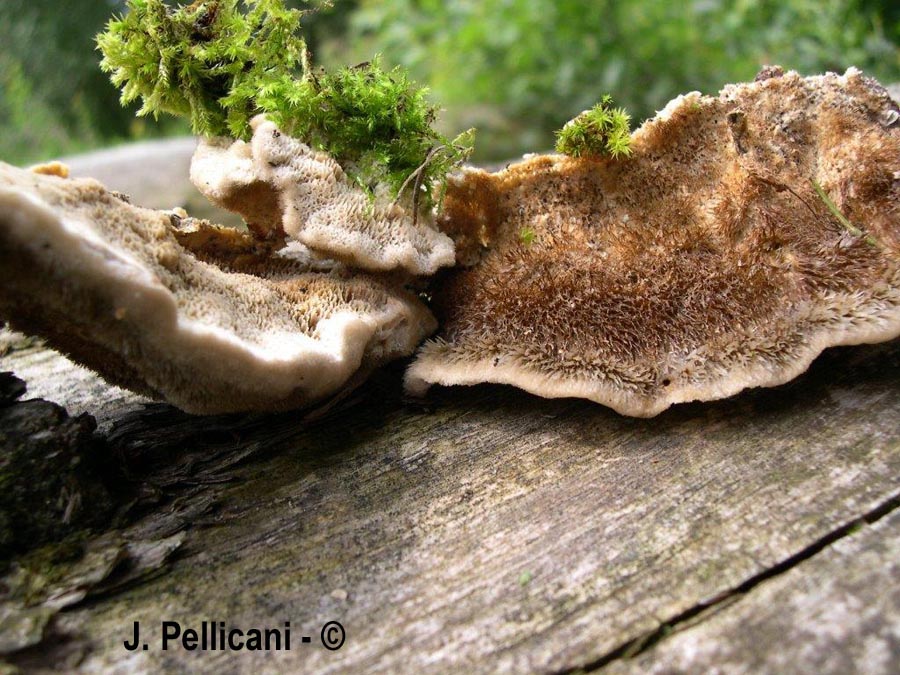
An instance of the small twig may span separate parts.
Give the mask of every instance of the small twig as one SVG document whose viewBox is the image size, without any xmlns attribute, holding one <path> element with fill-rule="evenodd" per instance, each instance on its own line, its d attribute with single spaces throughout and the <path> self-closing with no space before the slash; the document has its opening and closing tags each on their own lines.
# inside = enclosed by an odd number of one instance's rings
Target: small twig
<svg viewBox="0 0 900 675">
<path fill-rule="evenodd" d="M 439 152 L 444 149 L 444 146 L 433 146 L 429 150 L 424 161 L 407 177 L 399 189 L 395 198 L 392 204 L 395 205 L 399 202 L 400 197 L 405 189 L 409 186 L 410 181 L 414 181 L 413 206 L 413 227 L 417 225 L 418 212 L 419 208 L 419 194 L 424 175 L 424 170 Z"/>
<path fill-rule="evenodd" d="M 840 211 L 821 186 L 815 180 L 811 180 L 811 184 L 819 197 L 825 204 L 834 217 L 854 236 L 858 238 L 864 238 L 866 242 L 875 247 L 881 248 L 880 243 L 873 237 L 851 223 Z"/>
<path fill-rule="evenodd" d="M 816 193 L 832 214 L 847 231 L 857 238 L 862 238 L 869 244 L 880 249 L 884 248 L 877 239 L 852 224 L 840 211 L 821 186 L 811 178 L 810 182 Z M 813 215 L 818 216 L 816 210 L 799 194 L 787 184 L 766 177 L 752 170 L 748 170 L 751 176 L 764 183 L 774 187 L 777 191 L 787 190 L 807 207 Z"/>
<path fill-rule="evenodd" d="M 799 194 L 787 184 L 765 176 L 757 172 L 750 170 L 748 171 L 752 177 L 774 188 L 779 192 L 787 190 L 802 203 L 803 203 L 813 216 L 818 216 L 819 215 L 813 207 Z"/>
<path fill-rule="evenodd" d="M 413 227 L 417 227 L 417 221 L 419 208 L 420 190 L 424 174 L 424 170 L 417 172 L 413 190 Z"/>
<path fill-rule="evenodd" d="M 425 159 L 405 180 L 399 189 L 393 203 L 396 204 L 404 190 L 409 186 L 410 181 L 415 180 L 421 185 L 421 181 L 418 177 L 432 160 L 437 153 L 443 149 L 443 146 L 433 146 L 427 154 Z"/>
<path fill-rule="evenodd" d="M 397 191 L 397 195 L 394 199 L 393 204 L 399 202 L 404 190 L 409 187 L 410 181 L 415 181 L 414 187 L 415 191 L 413 195 L 413 225 L 415 225 L 419 210 L 419 190 L 422 186 L 422 176 L 425 169 L 440 151 L 444 149 L 443 145 L 432 146 L 425 157 L 425 161 L 420 164 L 406 179 Z"/>
</svg>

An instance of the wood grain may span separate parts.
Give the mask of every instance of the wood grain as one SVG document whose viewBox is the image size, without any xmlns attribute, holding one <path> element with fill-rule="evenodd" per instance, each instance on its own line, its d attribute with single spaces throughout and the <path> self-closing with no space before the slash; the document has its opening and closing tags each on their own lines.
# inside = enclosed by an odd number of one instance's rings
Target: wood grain
<svg viewBox="0 0 900 675">
<path fill-rule="evenodd" d="M 829 351 L 804 376 L 784 388 L 754 391 L 720 403 L 681 406 L 650 420 L 629 419 L 582 400 L 542 400 L 509 388 L 493 386 L 437 390 L 425 408 L 404 403 L 399 388 L 400 367 L 385 370 L 325 418 L 310 423 L 298 415 L 191 418 L 163 405 L 148 406 L 81 373 L 59 356 L 31 348 L 0 358 L 0 366 L 29 380 L 30 391 L 95 415 L 114 444 L 178 464 L 180 455 L 235 455 L 216 490 L 217 512 L 191 522 L 181 555 L 167 575 L 63 613 L 57 629 L 91 645 L 80 665 L 85 671 L 306 672 L 550 672 L 613 666 L 667 624 L 722 600 L 746 582 L 837 536 L 864 515 L 893 507 L 900 475 L 900 342 L 886 345 Z M 160 652 L 156 638 L 161 620 L 220 620 L 242 627 L 292 624 L 294 636 L 311 635 L 313 644 L 271 654 Z M 326 621 L 339 620 L 348 632 L 344 648 L 333 653 L 322 648 L 317 632 Z M 149 651 L 132 654 L 121 648 L 135 619 L 154 629 Z M 849 630 L 828 644 L 839 653 L 859 651 L 863 632 Z M 868 562 L 897 593 L 896 575 L 883 555 Z M 656 654 L 665 670 L 667 638 L 638 658 Z M 775 616 L 781 597 L 772 596 L 766 610 Z M 783 648 L 801 650 L 807 644 L 802 637 Z"/>
<path fill-rule="evenodd" d="M 894 510 L 889 516 L 838 541 L 808 561 L 768 581 L 715 614 L 702 616 L 697 623 L 673 635 L 633 661 L 620 661 L 610 664 L 609 673 L 718 672 L 740 673 L 761 672 L 838 674 L 851 673 L 897 673 L 900 651 L 900 512 Z"/>
<path fill-rule="evenodd" d="M 897 654 L 898 581 L 897 494 L 900 483 L 900 343 L 827 351 L 801 379 L 779 389 L 750 391 L 724 402 L 677 407 L 650 421 L 624 418 L 586 401 L 540 399 L 498 385 L 435 391 L 425 406 L 407 404 L 398 389 L 403 364 L 387 370 L 314 422 L 298 414 L 194 418 L 114 388 L 40 345 L 0 336 L 0 370 L 12 370 L 28 382 L 29 393 L 67 406 L 70 414 L 92 413 L 111 447 L 128 459 L 132 480 L 151 505 L 149 514 L 116 538 L 182 542 L 169 573 L 119 591 L 91 597 L 58 615 L 45 643 L 16 662 L 51 672 L 387 672 L 746 671 L 883 671 L 885 649 Z M 221 620 L 237 626 L 293 624 L 294 649 L 277 654 L 161 652 L 153 640 L 147 652 L 129 653 L 121 646 L 136 619 L 157 634 L 161 620 Z M 122 173 L 136 202 L 171 207 L 188 191 L 182 166 L 189 150 L 178 143 L 119 155 L 76 158 L 74 171 Z M 331 653 L 321 646 L 318 630 L 327 621 L 340 620 L 348 633 L 343 649 Z M 147 172 L 145 158 L 153 155 L 162 168 Z M 166 188 L 145 179 L 149 173 L 165 177 Z"/>
</svg>

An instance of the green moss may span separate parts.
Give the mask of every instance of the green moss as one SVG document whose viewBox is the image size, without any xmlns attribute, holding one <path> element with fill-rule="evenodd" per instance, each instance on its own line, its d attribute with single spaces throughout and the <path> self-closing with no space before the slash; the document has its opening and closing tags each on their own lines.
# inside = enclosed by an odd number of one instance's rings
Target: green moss
<svg viewBox="0 0 900 675">
<path fill-rule="evenodd" d="M 16 564 L 20 571 L 12 595 L 28 604 L 39 604 L 48 591 L 64 579 L 72 564 L 83 558 L 86 543 L 89 533 L 84 529 L 64 536 L 61 540 L 47 543 L 16 558 Z"/>
<path fill-rule="evenodd" d="M 141 99 L 140 115 L 169 114 L 188 117 L 196 134 L 247 139 L 251 134 L 250 119 L 264 112 L 284 131 L 333 156 L 358 183 L 370 191 L 383 182 L 389 185 L 395 197 L 410 188 L 414 201 L 439 199 L 447 173 L 471 153 L 472 137 L 468 132 L 450 140 L 432 128 L 438 111 L 427 102 L 427 90 L 412 83 L 401 69 L 385 70 L 377 60 L 329 73 L 314 67 L 300 30 L 303 11 L 287 8 L 283 0 L 199 0 L 188 6 L 168 7 L 163 0 L 127 0 L 128 14 L 109 22 L 107 30 L 96 38 L 103 56 L 101 67 L 122 90 L 122 104 Z"/>
<path fill-rule="evenodd" d="M 519 238 L 521 243 L 526 247 L 530 247 L 534 242 L 536 238 L 536 232 L 531 228 L 526 227 L 521 230 L 519 234 Z"/>
<path fill-rule="evenodd" d="M 556 151 L 575 157 L 595 157 L 610 156 L 615 158 L 631 155 L 630 116 L 622 108 L 614 108 L 611 96 L 605 95 L 598 104 L 569 121 L 557 134 Z"/>
<path fill-rule="evenodd" d="M 863 530 L 864 526 L 863 522 L 855 522 L 847 528 L 846 533 L 848 535 L 853 535 L 857 534 Z"/>
</svg>

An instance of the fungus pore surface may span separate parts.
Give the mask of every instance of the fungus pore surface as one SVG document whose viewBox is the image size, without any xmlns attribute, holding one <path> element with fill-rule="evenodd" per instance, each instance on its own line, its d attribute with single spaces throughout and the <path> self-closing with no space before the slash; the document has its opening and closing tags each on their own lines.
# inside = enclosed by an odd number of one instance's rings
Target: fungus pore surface
<svg viewBox="0 0 900 675">
<path fill-rule="evenodd" d="M 798 375 L 827 346 L 887 341 L 900 335 L 900 128 L 897 105 L 880 85 L 856 71 L 806 78 L 769 67 L 753 83 L 727 86 L 716 98 L 695 93 L 679 97 L 634 133 L 629 159 L 575 159 L 558 155 L 534 156 L 494 174 L 469 169 L 450 184 L 439 226 L 456 240 L 458 261 L 470 267 L 446 275 L 433 291 L 441 333 L 421 349 L 405 380 L 409 391 L 420 395 L 432 384 L 509 383 L 545 397 L 577 396 L 592 399 L 627 415 L 652 416 L 677 402 L 723 398 L 748 387 L 778 385 Z"/>
<path fill-rule="evenodd" d="M 436 229 L 432 214 L 409 197 L 418 187 L 411 184 L 398 201 L 378 190 L 387 186 L 375 186 L 376 193 L 370 195 L 358 184 L 350 180 L 338 162 L 323 152 L 317 152 L 302 142 L 282 132 L 262 115 L 253 120 L 253 136 L 249 142 L 222 138 L 202 139 L 192 161 L 191 180 L 204 195 L 218 205 L 241 214 L 254 234 L 261 238 L 280 239 L 287 235 L 313 250 L 357 268 L 372 271 L 403 270 L 413 275 L 431 275 L 440 268 L 455 263 L 454 246 L 451 239 Z"/>
<path fill-rule="evenodd" d="M 422 302 L 396 282 L 326 264 L 313 257 L 270 252 L 251 236 L 211 225 L 189 226 L 178 215 L 136 207 L 93 180 L 66 179 L 58 175 L 41 175 L 0 163 L 0 317 L 21 330 L 45 337 L 51 345 L 120 386 L 170 402 L 191 413 L 211 413 L 292 408 L 323 399 L 383 362 L 408 354 L 437 326 Z"/>
</svg>

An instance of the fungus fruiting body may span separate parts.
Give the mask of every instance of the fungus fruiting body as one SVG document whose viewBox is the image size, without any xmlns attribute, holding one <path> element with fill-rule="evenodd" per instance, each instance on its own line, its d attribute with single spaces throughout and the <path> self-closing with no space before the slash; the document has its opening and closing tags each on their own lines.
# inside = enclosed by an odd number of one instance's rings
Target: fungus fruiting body
<svg viewBox="0 0 900 675">
<path fill-rule="evenodd" d="M 51 345 L 121 386 L 168 401 L 190 412 L 209 413 L 293 408 L 321 400 L 386 361 L 411 353 L 419 342 L 436 327 L 428 308 L 397 282 L 347 270 L 334 262 L 305 262 L 301 257 L 255 249 L 252 237 L 204 228 L 177 227 L 179 216 L 133 206 L 94 181 L 41 175 L 0 164 L 0 316 L 21 330 L 46 337 Z M 243 256 L 226 254 L 242 247 Z"/>
<path fill-rule="evenodd" d="M 417 296 L 414 278 L 455 262 L 454 243 L 434 227 L 433 207 L 440 199 L 446 174 L 467 156 L 472 134 L 449 140 L 434 130 L 436 110 L 402 70 L 384 70 L 378 60 L 333 72 L 314 67 L 299 29 L 304 12 L 288 8 L 283 0 L 201 0 L 177 7 L 160 0 L 127 0 L 127 14 L 111 21 L 98 40 L 103 67 L 122 90 L 122 102 L 141 100 L 139 115 L 185 115 L 201 138 L 190 170 L 193 181 L 212 201 L 245 217 L 246 233 L 188 218 L 185 212 L 158 212 L 132 205 L 128 199 L 91 180 L 69 180 L 63 165 L 43 165 L 28 173 L 0 163 L 0 318 L 23 330 L 46 337 L 50 344 L 115 383 L 199 414 L 291 408 L 318 401 L 354 384 L 379 364 L 410 353 L 436 326 L 432 314 Z"/>
<path fill-rule="evenodd" d="M 170 114 L 189 117 L 194 131 L 202 137 L 247 140 L 253 135 L 251 120 L 263 113 L 285 133 L 332 157 L 363 190 L 372 191 L 382 186 L 396 199 L 407 193 L 415 202 L 430 205 L 439 199 L 447 172 L 465 160 L 471 150 L 472 138 L 468 132 L 449 140 L 433 128 L 438 112 L 426 99 L 427 90 L 412 83 L 402 69 L 385 70 L 378 59 L 330 72 L 314 66 L 301 33 L 302 11 L 286 7 L 284 0 L 200 0 L 186 6 L 171 7 L 163 0 L 127 0 L 128 13 L 109 22 L 107 30 L 96 38 L 103 55 L 101 66 L 122 89 L 122 102 L 141 101 L 140 115 Z"/>
<path fill-rule="evenodd" d="M 253 120 L 254 133 L 250 142 L 223 139 L 201 140 L 191 166 L 191 181 L 213 202 L 241 214 L 252 230 L 264 239 L 289 237 L 316 251 L 360 269 L 375 271 L 403 270 L 414 275 L 431 275 L 441 267 L 453 265 L 455 258 L 454 243 L 435 228 L 430 208 L 414 217 L 412 199 L 403 199 L 404 208 L 388 195 L 370 196 L 348 177 L 338 162 L 326 153 L 315 151 L 304 143 L 282 132 L 262 115 Z"/>
<path fill-rule="evenodd" d="M 302 14 L 278 0 L 200 0 L 174 9 L 161 0 L 128 0 L 129 13 L 98 38 L 104 67 L 123 88 L 123 101 L 142 99 L 141 114 L 186 114 L 201 137 L 191 168 L 191 179 L 210 200 L 244 216 L 248 231 L 228 229 L 174 212 L 144 210 L 92 180 L 68 179 L 63 166 L 46 165 L 30 173 L 0 163 L 0 316 L 118 384 L 200 414 L 303 406 L 345 389 L 388 360 L 408 355 L 439 325 L 417 293 L 441 267 L 428 290 L 441 327 L 438 337 L 424 345 L 406 375 L 407 390 L 422 395 L 431 384 L 509 383 L 547 397 L 578 395 L 635 416 L 653 416 L 676 402 L 722 398 L 747 387 L 776 385 L 797 376 L 827 346 L 890 340 L 900 332 L 900 113 L 883 88 L 857 71 L 808 78 L 769 67 L 753 83 L 727 86 L 716 98 L 693 93 L 676 99 L 631 135 L 627 115 L 606 98 L 558 132 L 558 155 L 534 155 L 495 174 L 471 168 L 449 175 L 466 158 L 472 137 L 445 138 L 433 129 L 435 110 L 401 71 L 385 71 L 377 61 L 329 73 L 313 67 L 298 29 Z"/>
<path fill-rule="evenodd" d="M 201 138 L 191 169 L 192 182 L 213 202 L 243 215 L 252 233 L 267 241 L 284 240 L 285 233 L 317 252 L 369 271 L 400 269 L 412 275 L 428 275 L 454 262 L 453 243 L 433 226 L 433 207 L 441 201 L 448 172 L 465 160 L 472 148 L 471 131 L 449 140 L 434 129 L 437 111 L 426 99 L 426 90 L 413 84 L 401 69 L 385 70 L 377 60 L 331 72 L 313 66 L 300 31 L 303 12 L 286 7 L 284 0 L 199 0 L 187 6 L 170 7 L 162 0 L 128 0 L 128 14 L 112 21 L 96 41 L 103 54 L 102 66 L 122 90 L 122 102 L 143 101 L 139 115 L 185 115 Z"/>
<path fill-rule="evenodd" d="M 754 83 L 728 86 L 716 98 L 693 93 L 678 98 L 633 134 L 630 158 L 535 156 L 492 175 L 472 168 L 452 180 L 439 225 L 457 241 L 457 260 L 470 266 L 454 271 L 433 290 L 441 333 L 422 348 L 406 376 L 407 389 L 420 395 L 432 384 L 509 383 L 546 397 L 583 396 L 628 415 L 653 416 L 676 402 L 722 398 L 748 387 L 777 385 L 795 377 L 827 346 L 884 341 L 900 336 L 900 133 L 896 104 L 878 84 L 855 71 L 807 78 L 769 68 Z"/>
</svg>

